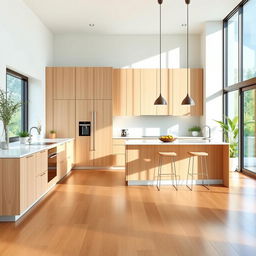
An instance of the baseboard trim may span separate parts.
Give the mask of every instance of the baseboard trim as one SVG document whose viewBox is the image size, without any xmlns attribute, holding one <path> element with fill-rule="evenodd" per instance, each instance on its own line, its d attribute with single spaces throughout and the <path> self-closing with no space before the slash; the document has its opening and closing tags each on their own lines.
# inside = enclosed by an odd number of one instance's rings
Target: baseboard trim
<svg viewBox="0 0 256 256">
<path fill-rule="evenodd" d="M 133 181 L 128 181 L 128 186 L 153 186 L 157 184 L 157 181 L 153 180 L 149 180 L 139 181 L 135 180 Z M 219 179 L 214 179 L 216 180 L 205 180 L 204 184 L 217 185 L 223 184 L 223 180 Z M 174 185 L 174 184 L 173 180 L 162 180 L 161 183 L 161 185 Z M 203 183 L 203 181 L 201 180 L 195 180 L 194 182 L 193 180 L 193 185 L 202 185 Z M 179 180 L 178 182 L 178 186 L 182 186 L 186 185 L 186 180 Z M 189 186 L 191 183 L 191 181 L 189 181 Z"/>
<path fill-rule="evenodd" d="M 84 167 L 78 166 L 80 167 L 73 167 L 72 170 L 86 170 L 84 171 L 89 170 L 125 170 L 125 167 L 121 166 L 123 167 L 94 167 L 88 166 L 90 167 L 86 166 L 82 166 Z"/>
</svg>

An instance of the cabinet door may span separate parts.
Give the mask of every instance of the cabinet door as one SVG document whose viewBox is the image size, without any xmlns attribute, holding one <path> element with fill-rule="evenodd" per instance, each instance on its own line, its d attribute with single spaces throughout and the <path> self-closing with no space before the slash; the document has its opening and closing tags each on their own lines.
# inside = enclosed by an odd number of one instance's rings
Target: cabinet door
<svg viewBox="0 0 256 256">
<path fill-rule="evenodd" d="M 27 173 L 27 204 L 26 206 L 28 207 L 33 204 L 37 197 L 36 184 L 36 156 L 34 153 L 33 155 L 27 156 L 26 159 L 25 166 L 25 170 Z"/>
<path fill-rule="evenodd" d="M 112 104 L 111 100 L 95 100 L 94 104 L 95 120 L 94 126 L 95 130 L 95 134 L 94 137 L 95 141 L 94 162 L 94 166 L 111 166 L 112 164 L 113 157 L 112 156 Z"/>
<path fill-rule="evenodd" d="M 171 106 L 170 105 L 169 111 L 171 111 L 170 107 L 171 109 L 172 107 L 172 114 L 175 116 L 190 116 L 190 107 L 185 105 L 181 105 L 183 99 L 186 97 L 187 93 L 187 69 L 173 69 L 172 71 L 172 75 L 169 80 L 170 84 L 171 84 L 172 90 L 169 97 Z"/>
<path fill-rule="evenodd" d="M 156 107 L 154 104 L 155 101 L 157 96 L 157 74 L 156 69 L 142 69 L 141 72 L 141 115 L 155 115 L 157 114 Z"/>
<path fill-rule="evenodd" d="M 94 99 L 94 89 L 93 72 L 94 68 L 81 67 L 77 67 L 76 70 L 76 99 Z"/>
<path fill-rule="evenodd" d="M 67 173 L 67 166 L 66 155 L 66 151 L 65 144 L 64 144 L 57 146 L 57 173 L 58 179 L 62 179 Z"/>
<path fill-rule="evenodd" d="M 125 69 L 113 69 L 113 88 L 112 92 L 113 92 L 112 96 L 113 110 L 113 116 L 126 116 L 127 112 L 126 110 L 127 102 L 127 70 Z"/>
<path fill-rule="evenodd" d="M 94 136 L 94 129 L 93 125 L 94 115 L 94 101 L 92 100 L 77 100 L 76 103 L 76 144 L 75 142 L 76 148 L 76 155 L 75 153 L 76 161 L 75 159 L 76 166 L 93 166 L 93 153 L 95 145 Z M 79 121 L 87 121 L 91 122 L 91 136 L 79 136 Z"/>
<path fill-rule="evenodd" d="M 46 94 L 45 98 L 46 104 L 46 129 L 47 135 L 51 129 L 52 131 L 53 129 L 53 92 L 54 94 L 53 78 L 54 68 L 52 67 L 47 67 L 46 70 L 46 75 L 45 79 L 46 83 Z"/>
<path fill-rule="evenodd" d="M 94 68 L 94 99 L 112 99 L 112 68 L 105 67 L 103 68 Z"/>
<path fill-rule="evenodd" d="M 169 69 L 162 69 L 161 72 L 161 91 L 162 95 L 165 99 L 167 101 L 167 105 L 162 105 L 156 106 L 157 114 L 158 115 L 168 115 L 168 105 L 170 101 L 169 100 L 169 82 L 168 75 L 169 77 L 168 70 Z M 161 70 L 157 69 L 157 94 L 156 99 L 160 94 L 160 71 Z"/>
<path fill-rule="evenodd" d="M 54 100 L 54 129 L 57 133 L 57 137 L 62 138 L 74 138 L 75 136 L 75 100 Z"/>
<path fill-rule="evenodd" d="M 190 80 L 189 78 L 190 84 L 190 94 L 192 98 L 193 98 L 195 102 L 195 106 L 191 106 L 190 109 L 190 114 L 193 116 L 199 116 L 203 115 L 203 69 L 190 69 Z"/>
<path fill-rule="evenodd" d="M 136 116 L 140 116 L 141 114 L 141 69 L 134 69 L 132 75 L 130 71 L 128 75 L 128 80 L 131 80 L 131 77 L 129 76 L 133 75 L 133 79 L 132 77 L 133 83 L 133 93 L 132 97 L 133 99 L 132 103 L 133 109 L 133 115 Z"/>
<path fill-rule="evenodd" d="M 54 99 L 75 99 L 75 68 L 73 67 L 54 67 L 53 81 L 54 85 Z"/>
<path fill-rule="evenodd" d="M 68 172 L 72 169 L 74 162 L 74 141 L 70 141 L 66 143 L 66 151 L 67 167 L 67 172 Z"/>
</svg>

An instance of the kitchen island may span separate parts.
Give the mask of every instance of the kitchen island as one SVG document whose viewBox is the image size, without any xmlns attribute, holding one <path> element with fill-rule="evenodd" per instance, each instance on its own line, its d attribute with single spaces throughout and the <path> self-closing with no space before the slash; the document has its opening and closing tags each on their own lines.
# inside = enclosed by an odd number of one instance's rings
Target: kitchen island
<svg viewBox="0 0 256 256">
<path fill-rule="evenodd" d="M 152 185 L 156 184 L 156 179 L 159 163 L 159 156 L 158 152 L 176 152 L 177 156 L 175 159 L 176 169 L 180 179 L 179 184 L 185 186 L 187 174 L 189 157 L 188 152 L 208 152 L 207 162 L 209 177 L 209 184 L 221 184 L 227 187 L 229 186 L 229 143 L 216 142 L 205 140 L 177 140 L 171 143 L 165 143 L 158 140 L 127 140 L 125 144 L 126 150 L 126 181 L 127 185 Z M 170 173 L 170 158 L 165 158 L 163 161 L 163 173 Z M 194 178 L 196 184 L 202 184 L 202 177 L 196 175 Z M 201 168 L 200 164 L 196 158 L 195 161 L 195 172 Z M 172 184 L 172 180 L 168 179 L 162 180 L 162 184 Z"/>
</svg>

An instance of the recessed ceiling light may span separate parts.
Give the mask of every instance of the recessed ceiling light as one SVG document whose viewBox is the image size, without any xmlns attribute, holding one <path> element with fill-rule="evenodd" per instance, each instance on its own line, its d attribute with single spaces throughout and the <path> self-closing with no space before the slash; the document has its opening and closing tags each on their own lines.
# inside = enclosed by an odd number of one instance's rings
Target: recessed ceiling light
<svg viewBox="0 0 256 256">
<path fill-rule="evenodd" d="M 94 27 L 96 25 L 92 23 L 89 24 L 90 27 Z"/>
</svg>

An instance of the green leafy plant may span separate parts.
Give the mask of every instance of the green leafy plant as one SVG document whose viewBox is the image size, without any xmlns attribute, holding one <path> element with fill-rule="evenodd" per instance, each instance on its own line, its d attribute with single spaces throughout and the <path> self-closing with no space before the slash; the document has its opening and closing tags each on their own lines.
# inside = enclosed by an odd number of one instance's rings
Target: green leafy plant
<svg viewBox="0 0 256 256">
<path fill-rule="evenodd" d="M 225 117 L 225 121 L 219 121 L 215 120 L 221 127 L 223 129 L 224 137 L 225 141 L 230 144 L 230 158 L 234 158 L 238 156 L 238 136 L 239 132 L 238 123 L 238 116 L 236 116 L 232 119 L 228 118 L 230 117 Z"/>
<path fill-rule="evenodd" d="M 187 130 L 190 132 L 201 132 L 201 127 L 197 126 L 195 126 L 190 128 Z"/>
<path fill-rule="evenodd" d="M 54 130 L 50 130 L 50 134 L 53 134 L 57 132 Z"/>
<path fill-rule="evenodd" d="M 22 131 L 18 133 L 18 136 L 21 137 L 29 137 L 29 133 L 26 131 Z"/>
<path fill-rule="evenodd" d="M 5 140 L 7 144 L 9 139 L 8 132 L 8 126 L 10 123 L 12 118 L 17 112 L 21 106 L 22 104 L 22 102 L 17 101 L 13 95 L 12 94 L 1 89 L 0 90 L 0 118 L 3 123 L 3 125 L 5 133 Z"/>
</svg>

